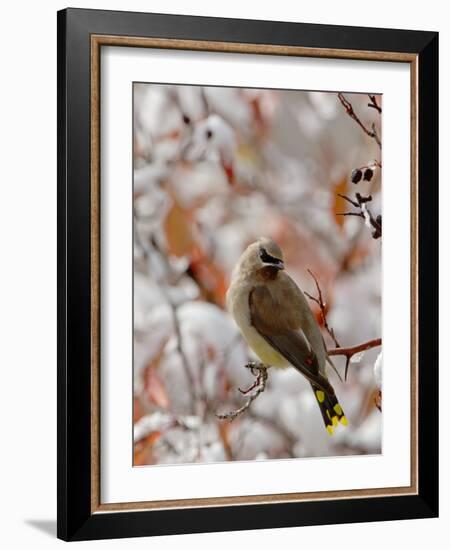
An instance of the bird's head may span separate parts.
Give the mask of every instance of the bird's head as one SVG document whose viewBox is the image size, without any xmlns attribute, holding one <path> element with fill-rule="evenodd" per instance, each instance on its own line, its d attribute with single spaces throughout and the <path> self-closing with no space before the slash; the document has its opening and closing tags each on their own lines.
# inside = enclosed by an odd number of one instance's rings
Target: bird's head
<svg viewBox="0 0 450 550">
<path fill-rule="evenodd" d="M 266 275 L 269 279 L 275 277 L 278 271 L 284 269 L 283 256 L 280 248 L 271 238 L 262 238 L 248 246 L 241 256 L 239 264 L 240 269 L 248 273 L 257 273 L 261 272 L 262 276 Z"/>
</svg>

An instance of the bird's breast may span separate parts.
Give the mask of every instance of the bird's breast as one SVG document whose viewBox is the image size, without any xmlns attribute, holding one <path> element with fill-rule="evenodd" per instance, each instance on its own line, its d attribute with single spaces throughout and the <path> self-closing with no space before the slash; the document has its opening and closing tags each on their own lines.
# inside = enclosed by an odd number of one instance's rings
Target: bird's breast
<svg viewBox="0 0 450 550">
<path fill-rule="evenodd" d="M 264 364 L 280 368 L 290 367 L 290 363 L 271 346 L 259 333 L 252 324 L 251 320 L 249 304 L 249 296 L 251 288 L 248 288 L 243 285 L 236 285 L 236 287 L 231 286 L 227 294 L 227 303 L 230 312 L 241 331 L 244 338 L 249 346 Z"/>
</svg>

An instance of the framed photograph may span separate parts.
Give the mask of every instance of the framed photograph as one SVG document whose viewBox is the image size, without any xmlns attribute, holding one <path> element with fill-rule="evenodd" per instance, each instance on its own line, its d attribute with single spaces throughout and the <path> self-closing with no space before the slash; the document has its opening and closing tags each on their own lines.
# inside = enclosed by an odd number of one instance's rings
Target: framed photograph
<svg viewBox="0 0 450 550">
<path fill-rule="evenodd" d="M 438 305 L 437 276 L 438 34 L 430 32 L 69 9 L 58 12 L 58 536 L 64 541 L 431 517 L 438 515 Z"/>
</svg>

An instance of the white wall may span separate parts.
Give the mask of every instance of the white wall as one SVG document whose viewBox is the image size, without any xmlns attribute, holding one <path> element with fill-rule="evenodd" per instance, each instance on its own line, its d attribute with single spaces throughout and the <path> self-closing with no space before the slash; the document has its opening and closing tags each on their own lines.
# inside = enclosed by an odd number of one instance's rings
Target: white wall
<svg viewBox="0 0 450 550">
<path fill-rule="evenodd" d="M 66 6 L 64 2 L 48 0 L 44 2 L 9 2 L 2 5 L 0 112 L 0 370 L 0 416 L 1 420 L 0 485 L 0 537 L 3 547 L 13 549 L 21 547 L 50 548 L 61 543 L 54 538 L 54 521 L 56 514 L 56 158 L 56 10 Z M 449 98 L 450 36 L 444 2 L 434 0 L 404 3 L 381 0 L 374 2 L 323 0 L 319 2 L 296 2 L 285 0 L 267 3 L 232 0 L 223 3 L 201 0 L 187 3 L 182 0 L 154 0 L 150 2 L 105 0 L 95 2 L 77 1 L 77 7 L 130 10 L 217 16 L 299 21 L 304 22 L 435 30 L 441 31 L 441 98 Z M 267 531 L 198 535 L 158 538 L 151 541 L 152 549 L 174 549 L 180 545 L 200 549 L 279 545 L 316 548 L 324 544 L 333 549 L 378 549 L 398 543 L 412 550 L 422 548 L 434 541 L 447 540 L 450 517 L 449 479 L 448 467 L 441 470 L 441 519 L 373 524 L 299 528 Z M 441 418 L 441 464 L 449 464 L 448 420 Z M 143 548 L 151 544 L 147 538 L 127 541 L 110 541 L 95 543 L 114 548 L 123 548 L 125 544 Z M 448 132 L 441 122 L 441 151 L 448 153 L 450 146 Z M 449 214 L 441 216 L 441 235 L 449 236 Z M 441 281 L 449 278 L 448 253 L 442 261 Z M 449 122 L 449 104 L 441 101 L 441 120 Z M 441 206 L 449 202 L 448 185 L 442 183 Z M 450 380 L 447 368 L 442 368 L 441 388 L 448 387 Z M 448 305 L 448 289 L 442 287 L 440 303 Z M 447 239 L 441 237 L 441 251 L 448 247 Z M 441 334 L 446 336 L 449 326 L 442 323 Z M 443 180 L 448 179 L 448 168 L 442 170 Z M 83 547 L 90 548 L 94 543 L 86 543 Z"/>
</svg>

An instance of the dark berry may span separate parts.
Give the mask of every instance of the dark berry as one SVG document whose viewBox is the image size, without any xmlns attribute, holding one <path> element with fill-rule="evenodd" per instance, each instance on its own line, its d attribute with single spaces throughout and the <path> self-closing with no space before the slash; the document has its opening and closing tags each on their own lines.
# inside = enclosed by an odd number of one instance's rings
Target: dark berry
<svg viewBox="0 0 450 550">
<path fill-rule="evenodd" d="M 213 134 L 211 130 L 209 129 L 207 129 L 206 133 L 206 137 L 208 140 L 211 139 L 211 138 Z"/>
<path fill-rule="evenodd" d="M 373 170 L 370 168 L 366 168 L 364 172 L 364 177 L 362 178 L 366 181 L 371 181 L 371 180 L 373 176 Z"/>
<path fill-rule="evenodd" d="M 362 172 L 359 168 L 353 170 L 351 176 L 351 181 L 355 184 L 357 184 L 362 178 Z"/>
<path fill-rule="evenodd" d="M 191 122 L 190 117 L 186 116 L 188 115 L 183 115 L 183 121 L 185 125 L 190 125 Z"/>
</svg>

